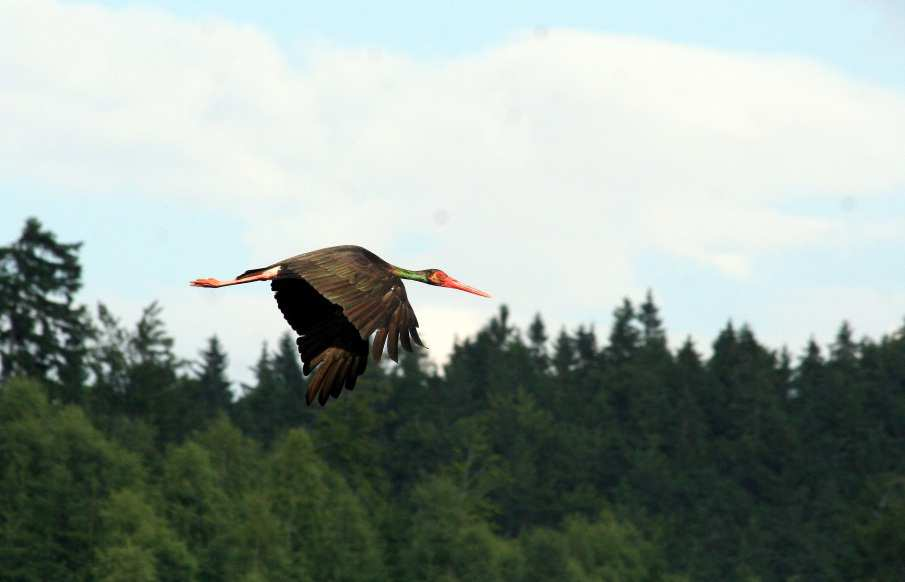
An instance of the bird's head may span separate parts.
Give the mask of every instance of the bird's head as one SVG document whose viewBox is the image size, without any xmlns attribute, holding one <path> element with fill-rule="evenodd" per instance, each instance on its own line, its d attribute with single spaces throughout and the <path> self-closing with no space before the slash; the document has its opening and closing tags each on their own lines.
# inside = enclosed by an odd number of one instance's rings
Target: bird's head
<svg viewBox="0 0 905 582">
<path fill-rule="evenodd" d="M 424 271 L 427 283 L 432 285 L 457 289 L 485 297 L 491 297 L 490 294 L 467 285 L 449 276 L 443 271 L 439 269 L 429 269 Z"/>
</svg>

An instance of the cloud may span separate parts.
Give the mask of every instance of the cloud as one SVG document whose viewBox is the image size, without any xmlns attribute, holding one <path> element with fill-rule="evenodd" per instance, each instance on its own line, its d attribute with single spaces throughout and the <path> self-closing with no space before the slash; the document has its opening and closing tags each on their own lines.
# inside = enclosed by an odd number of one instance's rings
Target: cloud
<svg viewBox="0 0 905 582">
<path fill-rule="evenodd" d="M 828 66 L 802 58 L 729 53 L 646 39 L 554 29 L 543 35 L 516 35 L 491 48 L 456 58 L 425 62 L 411 56 L 319 44 L 291 56 L 259 30 L 229 22 L 185 20 L 162 11 L 139 7 L 113 9 L 43 0 L 7 1 L 0 38 L 0 173 L 49 185 L 73 197 L 97 193 L 155 197 L 176 210 L 189 200 L 242 217 L 241 236 L 256 261 L 264 264 L 305 250 L 338 243 L 359 243 L 403 267 L 440 267 L 528 313 L 586 313 L 640 290 L 647 279 L 632 263 L 637 252 L 650 250 L 707 265 L 731 278 L 749 279 L 761 253 L 823 245 L 843 228 L 841 218 L 781 210 L 787 200 L 819 203 L 856 193 L 861 198 L 888 196 L 905 188 L 905 94 L 846 78 Z M 495 303 L 464 302 L 432 289 L 417 299 L 423 329 L 448 329 L 438 345 L 448 345 L 459 321 L 469 329 L 496 309 Z M 180 312 L 179 334 L 203 325 L 190 314 L 233 325 L 180 290 L 167 309 Z M 274 327 L 255 317 L 222 332 L 244 349 Z M 247 310 L 274 309 L 256 303 Z"/>
<path fill-rule="evenodd" d="M 707 257 L 708 262 L 727 275 L 740 279 L 744 279 L 750 277 L 750 267 L 747 260 L 741 255 L 730 253 L 717 253 Z"/>
</svg>

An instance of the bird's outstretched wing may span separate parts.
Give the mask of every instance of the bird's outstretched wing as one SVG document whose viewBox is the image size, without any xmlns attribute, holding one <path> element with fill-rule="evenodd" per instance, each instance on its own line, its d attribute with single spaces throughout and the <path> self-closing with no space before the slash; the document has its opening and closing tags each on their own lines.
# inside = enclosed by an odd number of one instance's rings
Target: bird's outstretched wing
<svg viewBox="0 0 905 582">
<path fill-rule="evenodd" d="M 287 259 L 276 264 L 282 267 L 275 281 L 296 278 L 303 279 L 329 302 L 341 309 L 343 315 L 365 341 L 376 331 L 371 351 L 374 361 L 380 361 L 385 347 L 391 360 L 398 361 L 398 347 L 400 343 L 408 351 L 412 351 L 412 342 L 425 347 L 417 332 L 418 322 L 408 299 L 401 279 L 390 271 L 391 266 L 366 249 L 355 246 L 342 246 L 323 249 Z"/>
<path fill-rule="evenodd" d="M 274 279 L 271 284 L 278 305 L 286 320 L 298 335 L 297 344 L 303 364 L 303 372 L 307 377 L 313 370 L 314 374 L 309 381 L 306 400 L 309 405 L 316 397 L 323 406 L 330 396 L 338 397 L 343 389 L 353 390 L 358 377 L 366 370 L 368 351 L 368 342 L 360 336 L 357 330 L 342 313 L 342 309 L 329 301 L 303 279 L 297 278 Z"/>
</svg>

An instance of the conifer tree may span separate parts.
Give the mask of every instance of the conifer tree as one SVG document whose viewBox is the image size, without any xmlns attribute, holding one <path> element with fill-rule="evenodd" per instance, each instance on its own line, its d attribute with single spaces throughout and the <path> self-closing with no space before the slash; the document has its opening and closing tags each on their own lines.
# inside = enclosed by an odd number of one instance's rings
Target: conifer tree
<svg viewBox="0 0 905 582">
<path fill-rule="evenodd" d="M 598 353 L 596 335 L 593 327 L 588 327 L 586 330 L 584 326 L 579 326 L 575 334 L 575 348 L 580 367 L 585 368 L 592 366 L 596 362 Z"/>
<path fill-rule="evenodd" d="M 613 313 L 614 319 L 609 338 L 609 345 L 605 352 L 608 360 L 615 363 L 623 363 L 633 356 L 640 343 L 640 332 L 635 326 L 635 308 L 629 299 L 625 298 L 620 306 Z"/>
<path fill-rule="evenodd" d="M 496 346 L 501 347 L 508 341 L 514 330 L 509 324 L 509 309 L 504 303 L 500 307 L 498 317 L 491 320 L 486 330 L 489 337 Z"/>
<path fill-rule="evenodd" d="M 178 365 L 178 361 L 172 351 L 174 340 L 167 334 L 162 317 L 162 307 L 155 300 L 144 309 L 129 343 L 133 362 L 138 365 L 149 365 L 158 366 L 163 370 L 174 374 Z"/>
<path fill-rule="evenodd" d="M 246 392 L 236 405 L 236 422 L 240 427 L 266 444 L 270 443 L 283 431 L 293 426 L 311 425 L 318 414 L 319 408 L 306 406 L 305 395 L 306 387 L 299 364 L 299 358 L 295 343 L 289 333 L 284 333 L 278 341 L 276 353 L 271 354 L 265 345 L 254 370 L 256 380 L 254 385 L 246 388 Z"/>
<path fill-rule="evenodd" d="M 830 352 L 832 361 L 842 365 L 850 366 L 855 364 L 856 352 L 857 346 L 853 338 L 853 332 L 849 323 L 845 320 L 841 325 L 837 333 L 834 343 L 832 344 Z"/>
<path fill-rule="evenodd" d="M 223 351 L 219 339 L 214 336 L 209 339 L 207 348 L 201 352 L 201 365 L 197 375 L 200 405 L 208 417 L 216 416 L 217 412 L 227 410 L 232 402 L 232 394 L 230 390 L 230 383 L 226 374 L 228 362 L 227 356 Z"/>
<path fill-rule="evenodd" d="M 248 435 L 266 445 L 270 443 L 276 435 L 277 429 L 273 422 L 275 415 L 273 408 L 277 391 L 277 384 L 272 365 L 272 358 L 266 343 L 262 345 L 258 360 L 252 370 L 255 378 L 254 384 L 250 385 L 243 384 L 243 394 L 233 409 L 234 418 L 237 425 Z"/>
<path fill-rule="evenodd" d="M 539 313 L 537 313 L 531 323 L 528 330 L 528 337 L 531 354 L 539 371 L 546 372 L 550 364 L 547 346 L 548 337 L 544 323 Z"/>
<path fill-rule="evenodd" d="M 700 403 L 704 390 L 703 384 L 707 381 L 705 370 L 700 357 L 689 337 L 676 354 L 676 365 L 671 383 L 672 387 L 673 416 L 672 425 L 673 433 L 667 438 L 674 449 L 677 461 L 684 467 L 691 467 L 696 459 L 702 455 L 706 429 Z"/>
<path fill-rule="evenodd" d="M 563 378 L 575 367 L 576 359 L 575 340 L 563 329 L 558 336 L 554 346 L 553 366 L 556 373 L 559 378 Z"/>
<path fill-rule="evenodd" d="M 148 422 L 157 429 L 157 438 L 162 442 L 178 441 L 195 427 L 196 416 L 185 412 L 192 407 L 192 386 L 190 380 L 179 373 L 185 364 L 173 352 L 174 339 L 169 336 L 162 318 L 162 309 L 156 301 L 146 307 L 129 338 L 128 347 L 129 369 L 129 382 L 123 400 L 123 409 L 128 416 Z"/>
<path fill-rule="evenodd" d="M 86 342 L 92 333 L 84 307 L 75 304 L 75 295 L 81 286 L 81 269 L 77 254 L 82 243 L 59 243 L 52 232 L 45 230 L 36 218 L 28 218 L 19 239 L 6 246 L 0 247 L 0 378 L 21 375 L 42 379 L 52 386 L 51 397 L 68 402 L 80 402 L 85 378 L 84 358 Z"/>
<path fill-rule="evenodd" d="M 659 309 L 654 303 L 652 291 L 648 290 L 645 297 L 645 301 L 640 305 L 637 319 L 641 326 L 641 339 L 647 345 L 657 344 L 665 347 L 666 339 L 665 332 L 662 325 L 662 320 L 659 315 Z"/>
<path fill-rule="evenodd" d="M 277 349 L 270 364 L 276 380 L 282 384 L 281 388 L 285 390 L 287 399 L 290 394 L 304 393 L 304 381 L 299 361 L 299 353 L 292 336 L 287 332 L 281 335 L 277 343 Z"/>
<path fill-rule="evenodd" d="M 87 363 L 92 375 L 92 383 L 88 398 L 88 405 L 96 420 L 106 424 L 116 415 L 123 413 L 126 394 L 128 393 L 130 380 L 130 358 L 128 349 L 129 333 L 121 325 L 119 321 L 103 303 L 97 305 L 97 321 L 95 325 L 95 331 Z"/>
</svg>

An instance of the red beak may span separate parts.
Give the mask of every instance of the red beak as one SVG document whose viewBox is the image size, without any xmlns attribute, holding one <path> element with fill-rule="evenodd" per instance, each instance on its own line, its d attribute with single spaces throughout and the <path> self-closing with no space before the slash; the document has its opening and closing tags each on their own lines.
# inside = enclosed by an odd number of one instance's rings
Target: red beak
<svg viewBox="0 0 905 582">
<path fill-rule="evenodd" d="M 485 297 L 491 297 L 490 294 L 465 284 L 456 280 L 451 277 L 448 277 L 443 281 L 442 286 L 464 291 Z"/>
</svg>

